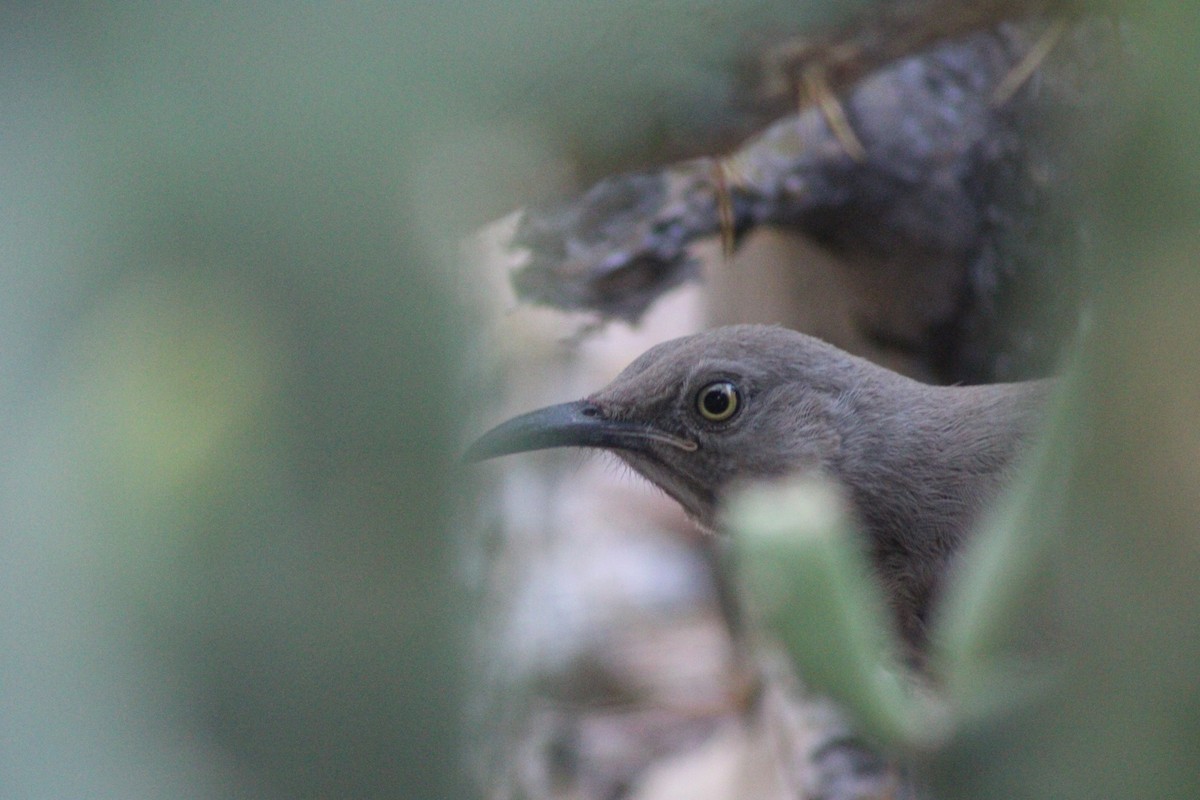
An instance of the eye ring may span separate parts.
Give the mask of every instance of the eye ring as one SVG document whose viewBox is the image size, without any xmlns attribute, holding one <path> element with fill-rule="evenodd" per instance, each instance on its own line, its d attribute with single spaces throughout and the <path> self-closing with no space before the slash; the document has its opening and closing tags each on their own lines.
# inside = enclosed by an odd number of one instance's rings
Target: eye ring
<svg viewBox="0 0 1200 800">
<path fill-rule="evenodd" d="M 741 394 L 737 387 L 729 381 L 717 381 L 706 385 L 698 391 L 695 397 L 695 405 L 697 413 L 705 420 L 716 423 L 725 422 L 729 420 L 737 414 L 741 406 Z"/>
</svg>

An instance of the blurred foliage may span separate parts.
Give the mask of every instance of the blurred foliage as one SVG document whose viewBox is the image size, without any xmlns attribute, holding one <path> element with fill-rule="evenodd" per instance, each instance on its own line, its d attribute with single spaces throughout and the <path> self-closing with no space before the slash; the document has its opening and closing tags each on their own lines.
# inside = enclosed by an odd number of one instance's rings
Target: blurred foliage
<svg viewBox="0 0 1200 800">
<path fill-rule="evenodd" d="M 4 797 L 469 797 L 461 767 L 470 605 L 449 520 L 471 493 L 455 473 L 463 311 L 444 254 L 461 221 L 422 231 L 410 149 L 422 113 L 403 40 L 412 38 L 403 10 L 343 13 L 267 5 L 222 9 L 112 4 L 69 10 L 31 5 L 7 8 L 0 34 L 0 86 L 5 110 L 0 162 L 4 175 L 4 467 L 0 473 L 2 626 L 0 786 Z"/>
<path fill-rule="evenodd" d="M 754 616 L 786 648 L 808 689 L 835 698 L 861 731 L 880 745 L 893 749 L 920 749 L 939 742 L 942 732 L 937 708 L 917 695 L 895 655 L 901 646 L 892 629 L 881 587 L 872 578 L 868 557 L 846 511 L 848 505 L 839 487 L 818 476 L 800 476 L 792 481 L 748 488 L 731 501 L 727 517 L 738 548 L 739 577 Z"/>
<path fill-rule="evenodd" d="M 1046 492 L 1063 488 L 1044 533 L 1062 532 L 1046 549 L 1045 576 L 1013 606 L 1016 625 L 1025 625 L 1027 652 L 1054 655 L 1059 677 L 1056 688 L 964 732 L 960 746 L 935 765 L 944 785 L 969 785 L 985 797 L 1037 793 L 1057 797 L 1200 797 L 1200 700 L 1195 667 L 1200 660 L 1200 550 L 1196 547 L 1200 499 L 1196 453 L 1200 451 L 1200 367 L 1195 356 L 1200 340 L 1200 275 L 1195 271 L 1200 249 L 1200 148 L 1190 87 L 1200 65 L 1194 42 L 1200 31 L 1200 8 L 1158 1 L 1129 6 L 1133 51 L 1128 84 L 1113 93 L 1123 112 L 1114 128 L 1095 132 L 1095 201 L 1104 222 L 1093 266 L 1095 300 L 1064 402 L 1050 467 L 1067 466 L 1065 477 L 1040 470 L 1026 507 L 1046 509 Z"/>
<path fill-rule="evenodd" d="M 472 513 L 472 490 L 456 463 L 464 349 L 474 317 L 461 291 L 476 279 L 460 272 L 457 238 L 475 224 L 570 183 L 572 154 L 600 163 L 720 116 L 730 97 L 729 56 L 754 38 L 803 22 L 789 4 L 523 2 L 491 6 L 407 3 L 362 6 L 97 4 L 77 7 L 17 2 L 0 10 L 0 249 L 6 291 L 0 295 L 0 386 L 5 402 L 0 479 L 0 652 L 0 788 L 11 797 L 468 797 L 462 745 L 470 727 L 463 700 L 473 618 L 461 521 Z"/>
<path fill-rule="evenodd" d="M 1158 1 L 1129 8 L 1132 58 L 1126 86 L 1114 87 L 1115 123 L 1080 139 L 1091 158 L 1089 197 L 1103 222 L 1088 270 L 1090 304 L 1044 447 L 968 552 L 936 633 L 940 648 L 930 666 L 941 682 L 946 710 L 928 718 L 935 732 L 950 724 L 938 746 L 902 732 L 910 713 L 869 679 L 875 663 L 862 656 L 857 667 L 826 676 L 820 685 L 842 697 L 866 728 L 905 756 L 931 795 L 940 798 L 1200 797 L 1200 700 L 1196 665 L 1200 663 L 1200 467 L 1199 323 L 1200 293 L 1200 146 L 1190 89 L 1200 65 L 1194 42 L 1200 30 L 1200 8 Z M 770 573 L 783 558 L 808 558 L 806 569 L 822 569 L 820 561 L 805 552 L 837 530 L 828 513 L 801 513 L 778 497 L 776 505 L 793 511 L 791 543 L 750 507 L 742 510 L 748 578 Z M 826 610 L 824 620 L 804 619 L 824 604 L 771 602 L 772 587 L 748 585 L 766 611 L 766 619 L 791 648 L 802 674 L 818 676 L 831 657 L 794 633 L 798 625 L 809 625 L 808 637 L 851 657 L 855 651 L 821 629 L 840 612 Z M 857 625 L 880 626 L 879 612 L 865 602 L 843 602 Z M 871 590 L 860 574 L 839 581 L 842 593 Z"/>
<path fill-rule="evenodd" d="M 526 3 L 490 7 L 416 3 L 345 8 L 270 3 L 212 7 L 139 3 L 68 6 L 10 2 L 0 13 L 0 343 L 0 453 L 0 786 L 5 797 L 464 797 L 462 691 L 471 615 L 454 515 L 472 502 L 456 464 L 458 371 L 471 316 L 458 298 L 454 238 L 473 223 L 570 182 L 569 156 L 586 151 L 598 165 L 720 114 L 732 98 L 726 60 L 737 46 L 813 21 L 826 9 L 779 3 Z M 1022 599 L 1062 624 L 1037 629 L 1065 666 L 1060 691 L 971 728 L 932 770 L 946 791 L 989 796 L 1196 797 L 1197 548 L 1197 240 L 1200 108 L 1186 95 L 1196 76 L 1200 8 L 1161 0 L 1131 8 L 1139 33 L 1124 123 L 1105 133 L 1095 188 L 1110 225 L 1098 245 L 1098 300 L 1072 400 L 1073 464 L 1059 546 L 1048 558 L 1053 590 Z"/>
</svg>

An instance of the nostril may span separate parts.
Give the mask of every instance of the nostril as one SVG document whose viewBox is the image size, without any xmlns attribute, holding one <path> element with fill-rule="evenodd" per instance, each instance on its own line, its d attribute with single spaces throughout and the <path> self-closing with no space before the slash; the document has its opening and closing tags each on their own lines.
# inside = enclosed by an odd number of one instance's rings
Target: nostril
<svg viewBox="0 0 1200 800">
<path fill-rule="evenodd" d="M 598 408 L 591 405 L 583 407 L 580 412 L 583 416 L 590 417 L 596 417 L 600 416 L 600 412 Z"/>
</svg>

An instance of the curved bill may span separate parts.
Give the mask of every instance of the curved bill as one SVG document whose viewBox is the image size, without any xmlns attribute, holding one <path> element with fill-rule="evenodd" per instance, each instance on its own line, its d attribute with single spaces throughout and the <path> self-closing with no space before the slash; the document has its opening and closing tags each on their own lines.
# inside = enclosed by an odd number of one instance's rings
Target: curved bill
<svg viewBox="0 0 1200 800">
<path fill-rule="evenodd" d="M 468 448 L 464 455 L 465 460 L 475 462 L 509 454 L 559 447 L 590 447 L 612 449 L 644 449 L 649 441 L 658 441 L 688 451 L 696 450 L 697 445 L 693 441 L 634 423 L 604 419 L 597 407 L 588 401 L 577 401 L 548 407 L 524 414 L 502 423 L 483 435 Z"/>
</svg>

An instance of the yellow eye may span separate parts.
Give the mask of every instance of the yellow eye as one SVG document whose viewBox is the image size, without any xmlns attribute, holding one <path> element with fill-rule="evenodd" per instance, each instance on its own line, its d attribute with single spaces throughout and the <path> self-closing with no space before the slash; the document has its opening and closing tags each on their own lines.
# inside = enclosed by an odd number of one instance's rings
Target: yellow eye
<svg viewBox="0 0 1200 800">
<path fill-rule="evenodd" d="M 722 381 L 709 384 L 702 388 L 696 395 L 696 408 L 699 414 L 705 419 L 712 422 L 723 422 L 728 420 L 736 414 L 740 405 L 740 394 L 734 384 L 727 381 Z"/>
</svg>

